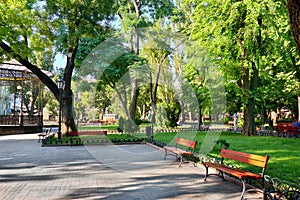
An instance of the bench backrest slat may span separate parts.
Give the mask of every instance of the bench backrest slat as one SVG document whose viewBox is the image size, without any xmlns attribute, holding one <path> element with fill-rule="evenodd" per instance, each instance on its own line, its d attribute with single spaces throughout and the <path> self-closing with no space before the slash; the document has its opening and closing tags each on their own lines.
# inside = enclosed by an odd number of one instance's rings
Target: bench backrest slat
<svg viewBox="0 0 300 200">
<path fill-rule="evenodd" d="M 73 133 L 73 131 L 69 133 L 71 135 L 69 136 L 73 136 L 88 135 L 107 135 L 107 131 L 84 131 L 76 132 L 74 131 Z"/>
<path fill-rule="evenodd" d="M 288 123 L 278 123 L 277 125 L 277 129 L 279 132 L 294 131 L 298 131 L 298 127 L 293 127 L 291 123 L 287 124 Z"/>
<path fill-rule="evenodd" d="M 226 149 L 222 149 L 221 152 L 221 156 L 222 158 L 226 158 L 249 164 L 260 167 L 265 168 L 266 168 L 269 157 L 268 155 L 264 156 L 257 155 L 244 153 L 245 152 L 239 152 L 231 150 Z"/>
<path fill-rule="evenodd" d="M 193 141 L 181 138 L 177 137 L 179 138 L 176 138 L 176 144 L 182 145 L 190 148 L 195 149 L 197 144 L 197 141 Z"/>
</svg>

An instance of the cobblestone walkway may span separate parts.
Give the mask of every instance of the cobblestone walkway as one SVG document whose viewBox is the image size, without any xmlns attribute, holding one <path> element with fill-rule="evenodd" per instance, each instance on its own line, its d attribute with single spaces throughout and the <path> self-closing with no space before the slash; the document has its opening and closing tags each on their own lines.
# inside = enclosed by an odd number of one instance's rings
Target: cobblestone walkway
<svg viewBox="0 0 300 200">
<path fill-rule="evenodd" d="M 210 177 L 208 181 L 203 181 L 204 173 L 204 169 L 200 167 L 195 167 L 190 163 L 184 163 L 182 167 L 178 167 L 178 163 L 174 161 L 175 157 L 169 156 L 165 161 L 163 158 L 164 152 L 160 149 L 147 145 L 109 145 L 87 146 L 61 147 L 41 147 L 36 134 L 26 134 L 28 135 L 8 136 L 0 136 L 0 199 L 12 200 L 29 199 L 27 200 L 44 199 L 109 199 L 115 200 L 122 199 L 144 199 L 148 200 L 155 199 L 193 199 L 210 200 L 239 199 L 241 191 L 241 187 L 216 177 Z"/>
</svg>

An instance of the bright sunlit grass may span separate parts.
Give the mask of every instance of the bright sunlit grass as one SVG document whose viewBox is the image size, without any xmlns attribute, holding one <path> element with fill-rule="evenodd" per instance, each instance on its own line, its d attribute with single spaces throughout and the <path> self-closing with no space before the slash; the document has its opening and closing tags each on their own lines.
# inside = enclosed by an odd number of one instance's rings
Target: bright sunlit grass
<svg viewBox="0 0 300 200">
<path fill-rule="evenodd" d="M 270 157 L 270 159 L 267 167 L 266 174 L 273 178 L 275 177 L 295 183 L 299 183 L 300 177 L 300 139 L 298 138 L 262 137 L 264 136 L 244 136 L 240 134 L 236 133 L 223 132 L 219 138 L 219 140 L 226 140 L 226 142 L 230 144 L 229 149 L 253 154 L 264 155 L 268 154 Z M 201 147 L 206 136 L 210 136 L 214 134 L 220 134 L 216 132 L 210 132 L 206 133 L 202 132 L 195 133 L 191 132 L 184 132 L 182 133 L 161 133 L 155 134 L 155 139 L 169 143 L 176 137 L 180 137 L 192 139 L 198 141 L 198 145 L 195 152 L 199 152 Z M 220 146 L 216 145 L 208 155 L 219 158 Z M 259 173 L 260 169 L 242 164 L 234 163 L 240 167 L 255 171 L 255 172 Z"/>
</svg>

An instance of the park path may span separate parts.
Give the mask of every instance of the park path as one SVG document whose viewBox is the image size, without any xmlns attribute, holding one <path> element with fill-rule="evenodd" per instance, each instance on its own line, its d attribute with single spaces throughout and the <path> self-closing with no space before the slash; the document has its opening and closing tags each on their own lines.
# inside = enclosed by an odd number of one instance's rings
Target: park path
<svg viewBox="0 0 300 200">
<path fill-rule="evenodd" d="M 241 187 L 230 182 L 224 181 L 217 177 L 210 177 L 208 181 L 203 181 L 204 173 L 204 169 L 200 167 L 195 167 L 190 163 L 184 163 L 182 167 L 178 167 L 178 163 L 174 161 L 175 157 L 169 155 L 165 161 L 163 158 L 164 152 L 160 149 L 147 145 L 100 145 L 64 147 L 41 147 L 41 144 L 37 142 L 38 138 L 36 134 L 28 134 L 24 135 L 0 136 L 0 199 L 11 200 L 15 200 L 26 199 L 30 200 L 41 199 L 110 199 L 114 200 L 123 199 L 143 199 L 147 200 L 156 199 L 192 199 L 213 200 L 238 199 L 241 192 Z"/>
</svg>

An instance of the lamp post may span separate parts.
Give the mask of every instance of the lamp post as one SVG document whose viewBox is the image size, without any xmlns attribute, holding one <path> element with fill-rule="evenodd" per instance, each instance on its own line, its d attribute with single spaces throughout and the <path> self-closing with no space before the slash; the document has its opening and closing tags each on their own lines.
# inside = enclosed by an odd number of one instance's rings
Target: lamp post
<svg viewBox="0 0 300 200">
<path fill-rule="evenodd" d="M 57 83 L 57 84 L 59 91 L 59 122 L 58 133 L 58 137 L 57 141 L 60 142 L 61 142 L 61 134 L 62 136 L 61 129 L 62 113 L 62 93 L 64 86 L 64 80 L 60 78 L 58 78 Z"/>
</svg>

